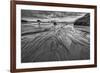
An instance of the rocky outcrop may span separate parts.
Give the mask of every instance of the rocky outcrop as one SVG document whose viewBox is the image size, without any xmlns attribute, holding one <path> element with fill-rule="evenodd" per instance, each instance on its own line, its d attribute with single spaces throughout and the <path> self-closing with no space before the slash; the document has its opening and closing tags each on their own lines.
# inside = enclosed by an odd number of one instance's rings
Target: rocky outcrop
<svg viewBox="0 0 100 73">
<path fill-rule="evenodd" d="M 77 32 L 74 32 L 69 29 L 68 30 L 69 26 L 68 28 L 61 28 L 57 29 L 54 31 L 50 31 L 42 33 L 35 35 L 34 34 L 30 36 L 23 37 L 21 40 L 21 61 L 22 63 L 35 62 L 43 62 L 56 61 L 60 61 L 75 60 L 85 60 L 90 59 L 90 51 L 89 47 L 90 49 L 89 45 L 90 45 L 87 39 L 85 39 L 82 35 Z"/>
<path fill-rule="evenodd" d="M 88 12 L 85 16 L 80 18 L 75 21 L 74 25 L 79 25 L 86 26 L 90 26 L 90 14 Z"/>
</svg>

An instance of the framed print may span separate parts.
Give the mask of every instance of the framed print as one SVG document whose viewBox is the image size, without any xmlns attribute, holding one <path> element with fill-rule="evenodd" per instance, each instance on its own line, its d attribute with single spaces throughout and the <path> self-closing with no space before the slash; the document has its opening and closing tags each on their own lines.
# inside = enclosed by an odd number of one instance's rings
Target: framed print
<svg viewBox="0 0 100 73">
<path fill-rule="evenodd" d="M 21 72 L 36 71 L 51 70 L 68 69 L 81 68 L 85 68 L 96 67 L 97 65 L 97 7 L 93 5 L 84 5 L 72 4 L 52 3 L 39 2 L 23 1 L 11 1 L 11 72 Z"/>
</svg>

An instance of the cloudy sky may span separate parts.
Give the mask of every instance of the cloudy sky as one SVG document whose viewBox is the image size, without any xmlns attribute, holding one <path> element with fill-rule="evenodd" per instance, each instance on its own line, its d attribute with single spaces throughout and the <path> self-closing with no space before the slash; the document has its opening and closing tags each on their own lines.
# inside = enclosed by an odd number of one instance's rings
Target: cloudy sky
<svg viewBox="0 0 100 73">
<path fill-rule="evenodd" d="M 21 13 L 22 18 L 23 17 L 27 17 L 40 18 L 55 18 L 60 17 L 58 18 L 63 17 L 76 16 L 80 16 L 86 13 L 84 12 L 68 12 L 54 11 L 47 11 L 33 10 L 22 10 Z"/>
<path fill-rule="evenodd" d="M 83 12 L 68 12 L 54 11 L 47 11 L 33 10 L 21 10 L 21 17 L 25 19 L 33 20 L 37 19 L 41 19 L 45 21 L 46 20 L 47 22 L 48 18 L 50 20 L 65 21 L 73 21 L 85 15 L 87 13 Z"/>
</svg>

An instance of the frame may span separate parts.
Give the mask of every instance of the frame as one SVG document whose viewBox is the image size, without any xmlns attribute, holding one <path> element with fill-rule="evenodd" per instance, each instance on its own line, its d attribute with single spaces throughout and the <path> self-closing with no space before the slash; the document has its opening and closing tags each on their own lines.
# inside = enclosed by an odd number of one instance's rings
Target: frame
<svg viewBox="0 0 100 73">
<path fill-rule="evenodd" d="M 11 1 L 11 38 L 10 36 L 11 42 L 11 72 L 20 72 L 39 71 L 52 70 L 69 69 L 84 68 L 97 67 L 97 6 L 91 5 L 84 5 L 72 4 L 52 3 L 39 2 L 23 1 Z M 36 38 L 40 37 L 41 36 L 40 40 L 36 39 Z M 60 36 L 62 38 L 59 40 Z M 36 49 L 37 47 L 38 51 L 36 51 Z M 74 45 L 72 44 L 74 41 Z M 35 49 L 34 51 L 31 49 Z M 67 41 L 64 40 L 68 39 L 67 40 Z M 46 49 L 50 48 L 49 49 L 49 50 Z M 58 37 L 59 35 L 59 39 Z M 42 37 L 42 41 L 41 39 Z M 42 42 L 42 46 L 41 44 Z M 59 48 L 60 46 L 60 50 Z M 66 51 L 65 49 L 66 47 Z M 70 54 L 71 52 L 71 56 Z"/>
</svg>

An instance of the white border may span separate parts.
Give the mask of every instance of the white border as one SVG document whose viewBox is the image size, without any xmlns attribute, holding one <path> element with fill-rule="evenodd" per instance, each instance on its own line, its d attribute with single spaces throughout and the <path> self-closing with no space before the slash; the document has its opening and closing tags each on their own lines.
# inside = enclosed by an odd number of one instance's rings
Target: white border
<svg viewBox="0 0 100 73">
<path fill-rule="evenodd" d="M 28 68 L 32 68 L 47 67 L 62 66 L 66 66 L 81 65 L 94 64 L 94 20 L 93 22 L 94 18 L 94 9 L 88 9 L 80 8 L 76 8 L 62 7 L 57 7 L 43 6 L 28 5 L 16 5 L 16 38 L 17 36 L 16 41 L 16 67 L 17 69 Z M 90 60 L 86 60 L 74 61 L 66 61 L 52 62 L 46 62 L 32 63 L 21 63 L 21 35 L 20 37 L 21 33 L 21 21 L 20 23 L 21 17 L 21 9 L 32 10 L 45 10 L 49 11 L 47 10 L 52 11 L 65 11 L 69 12 L 67 11 L 72 12 L 79 12 L 77 11 L 82 12 L 89 12 L 91 16 L 90 19 L 90 25 L 91 23 L 90 28 L 90 35 L 91 33 L 90 37 L 90 41 L 91 39 L 90 44 Z"/>
</svg>

